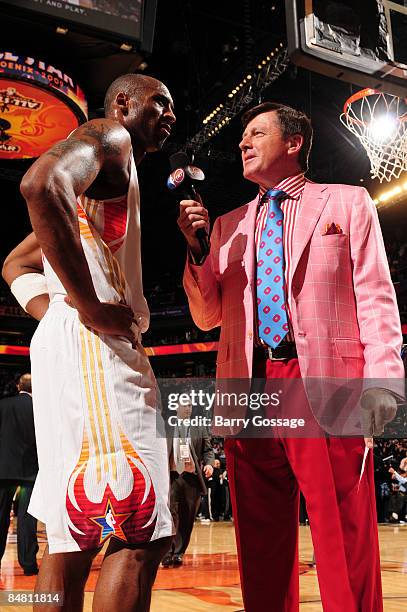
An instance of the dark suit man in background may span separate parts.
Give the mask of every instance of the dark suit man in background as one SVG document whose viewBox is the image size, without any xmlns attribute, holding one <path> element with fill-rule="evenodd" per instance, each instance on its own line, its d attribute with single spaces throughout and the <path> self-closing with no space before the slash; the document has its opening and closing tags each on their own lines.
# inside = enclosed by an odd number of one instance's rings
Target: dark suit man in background
<svg viewBox="0 0 407 612">
<path fill-rule="evenodd" d="M 170 456 L 171 490 L 170 499 L 170 505 L 176 531 L 170 551 L 165 556 L 161 562 L 164 567 L 174 566 L 179 568 L 183 563 L 183 556 L 189 543 L 196 515 L 200 505 L 201 495 L 207 495 L 207 488 L 202 473 L 208 478 L 212 477 L 215 458 L 210 436 L 207 429 L 202 426 L 189 426 L 188 422 L 192 414 L 192 403 L 187 403 L 178 405 L 177 414 L 179 422 L 172 433 Z"/>
<path fill-rule="evenodd" d="M 0 562 L 4 554 L 10 521 L 10 513 L 14 496 L 19 485 L 20 487 L 17 520 L 17 540 L 18 562 L 23 569 L 25 575 L 33 575 L 38 573 L 36 557 L 38 551 L 37 534 L 37 520 L 27 512 L 34 482 L 38 471 L 38 467 L 31 393 L 31 374 L 23 374 L 17 383 L 18 395 L 0 400 Z"/>
</svg>

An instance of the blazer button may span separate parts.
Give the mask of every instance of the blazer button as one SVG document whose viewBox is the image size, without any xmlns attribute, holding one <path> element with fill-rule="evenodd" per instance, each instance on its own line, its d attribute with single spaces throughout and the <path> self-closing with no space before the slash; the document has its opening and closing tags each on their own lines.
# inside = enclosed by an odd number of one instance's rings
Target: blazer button
<svg viewBox="0 0 407 612">
<path fill-rule="evenodd" d="M 254 332 L 250 331 L 248 333 L 248 338 L 251 340 L 253 337 L 253 333 Z"/>
</svg>

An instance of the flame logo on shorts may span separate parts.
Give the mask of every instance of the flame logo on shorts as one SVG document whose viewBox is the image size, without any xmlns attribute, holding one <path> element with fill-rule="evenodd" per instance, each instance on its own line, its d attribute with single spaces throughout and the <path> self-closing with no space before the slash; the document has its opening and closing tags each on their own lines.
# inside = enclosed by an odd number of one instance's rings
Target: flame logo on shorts
<svg viewBox="0 0 407 612">
<path fill-rule="evenodd" d="M 69 479 L 66 498 L 69 526 L 71 534 L 82 551 L 98 548 L 112 536 L 130 544 L 140 544 L 150 541 L 155 528 L 157 512 L 156 507 L 156 497 L 149 473 L 144 463 L 122 433 L 120 438 L 125 459 L 126 468 L 123 473 L 119 470 L 117 478 L 132 478 L 133 482 L 130 494 L 123 499 L 117 499 L 110 485 L 106 484 L 102 498 L 98 500 L 90 500 L 91 494 L 87 491 L 92 489 L 92 471 L 90 463 L 89 443 L 85 436 L 79 460 Z"/>
</svg>

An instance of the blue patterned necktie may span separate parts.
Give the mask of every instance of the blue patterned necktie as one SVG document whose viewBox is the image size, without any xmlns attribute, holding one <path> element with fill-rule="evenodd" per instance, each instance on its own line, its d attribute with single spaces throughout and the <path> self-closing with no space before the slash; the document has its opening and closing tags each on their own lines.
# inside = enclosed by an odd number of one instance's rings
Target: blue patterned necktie
<svg viewBox="0 0 407 612">
<path fill-rule="evenodd" d="M 259 338 L 272 348 L 278 346 L 289 330 L 285 302 L 284 252 L 283 247 L 283 213 L 281 209 L 281 200 L 289 196 L 281 190 L 270 189 L 263 197 L 264 206 L 268 200 L 268 212 L 264 227 L 261 235 L 257 267 L 257 301 Z"/>
</svg>

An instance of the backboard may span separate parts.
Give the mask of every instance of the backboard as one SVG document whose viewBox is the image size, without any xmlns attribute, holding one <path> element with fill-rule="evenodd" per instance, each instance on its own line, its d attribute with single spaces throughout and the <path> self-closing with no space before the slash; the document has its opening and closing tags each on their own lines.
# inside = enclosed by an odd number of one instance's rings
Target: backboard
<svg viewBox="0 0 407 612">
<path fill-rule="evenodd" d="M 393 94 L 405 98 L 407 94 L 407 0 L 285 0 L 289 57 L 294 63 L 307 69 L 362 86 Z"/>
</svg>

